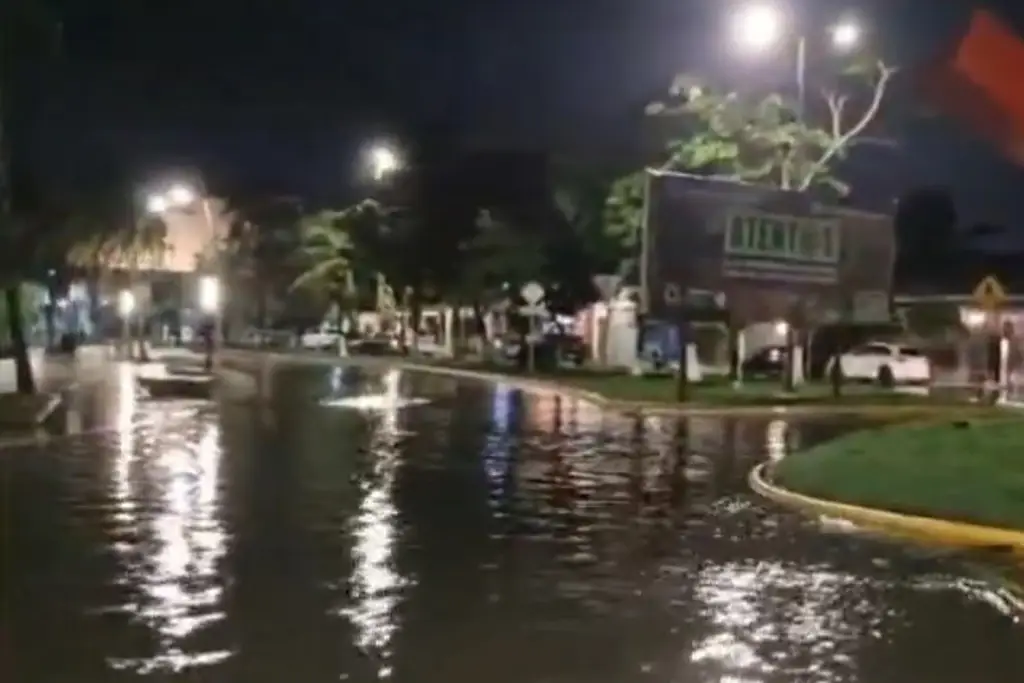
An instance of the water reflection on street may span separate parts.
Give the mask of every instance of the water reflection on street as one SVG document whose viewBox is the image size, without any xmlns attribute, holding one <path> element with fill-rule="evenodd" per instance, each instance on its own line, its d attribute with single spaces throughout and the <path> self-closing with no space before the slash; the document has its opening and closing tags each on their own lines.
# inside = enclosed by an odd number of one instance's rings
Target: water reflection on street
<svg viewBox="0 0 1024 683">
<path fill-rule="evenodd" d="M 584 402 L 437 377 L 305 367 L 262 376 L 218 405 L 139 399 L 124 372 L 78 400 L 68 418 L 82 434 L 0 450 L 6 504 L 0 673 L 5 681 L 373 681 L 550 683 L 656 681 L 736 683 L 845 682 L 1016 683 L 1024 678 L 1023 630 L 993 590 L 942 561 L 870 540 L 823 532 L 819 525 L 763 504 L 746 492 L 745 475 L 755 463 L 862 424 L 749 420 L 644 418 L 615 415 Z"/>
</svg>

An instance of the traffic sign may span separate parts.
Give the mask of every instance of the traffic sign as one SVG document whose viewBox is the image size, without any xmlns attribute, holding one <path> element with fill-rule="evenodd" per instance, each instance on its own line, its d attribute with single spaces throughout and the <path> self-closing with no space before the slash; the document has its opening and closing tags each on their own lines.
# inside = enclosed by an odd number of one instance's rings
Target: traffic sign
<svg viewBox="0 0 1024 683">
<path fill-rule="evenodd" d="M 542 317 L 548 315 L 548 308 L 543 304 L 531 304 L 533 305 L 524 306 L 519 308 L 519 312 L 524 315 L 529 316 Z"/>
<path fill-rule="evenodd" d="M 683 301 L 682 289 L 677 283 L 667 283 L 664 288 L 663 295 L 664 301 L 667 306 L 673 307 L 677 307 L 681 305 Z"/>
<path fill-rule="evenodd" d="M 603 274 L 593 276 L 593 282 L 602 299 L 607 301 L 613 299 L 623 279 L 621 276 Z"/>
<path fill-rule="evenodd" d="M 543 299 L 545 292 L 544 287 L 536 282 L 528 282 L 521 288 L 520 293 L 523 299 L 530 305 L 536 304 Z"/>
<path fill-rule="evenodd" d="M 978 305 L 987 310 L 993 310 L 998 308 L 1007 300 L 1007 294 L 1005 289 L 996 277 L 990 275 L 981 280 L 973 291 L 973 296 Z"/>
</svg>

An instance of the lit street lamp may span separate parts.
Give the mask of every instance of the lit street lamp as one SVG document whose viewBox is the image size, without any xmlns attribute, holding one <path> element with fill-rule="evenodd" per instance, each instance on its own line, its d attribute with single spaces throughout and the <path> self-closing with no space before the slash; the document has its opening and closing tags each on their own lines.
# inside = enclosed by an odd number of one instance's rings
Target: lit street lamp
<svg viewBox="0 0 1024 683">
<path fill-rule="evenodd" d="M 135 297 L 132 291 L 126 289 L 119 292 L 117 304 L 118 311 L 122 324 L 122 351 L 127 359 L 130 354 L 130 319 L 135 309 L 136 304 Z"/>
<path fill-rule="evenodd" d="M 375 181 L 379 182 L 386 177 L 399 170 L 403 165 L 402 160 L 398 152 L 393 148 L 384 144 L 376 144 L 369 151 L 367 161 L 371 175 Z"/>
<path fill-rule="evenodd" d="M 220 305 L 220 283 L 216 276 L 212 276 L 208 275 L 201 278 L 199 282 L 199 303 L 200 307 L 204 312 L 212 314 L 218 312 Z"/>
<path fill-rule="evenodd" d="M 184 210 L 197 203 L 203 214 L 205 225 L 209 235 L 209 244 L 215 260 L 214 268 L 217 274 L 204 276 L 199 280 L 199 304 L 203 311 L 214 316 L 214 327 L 211 341 L 208 345 L 207 365 L 212 367 L 213 348 L 223 334 L 223 315 L 221 303 L 221 285 L 223 264 L 217 239 L 216 229 L 209 198 L 205 192 L 198 191 L 189 185 L 178 183 L 171 186 L 161 193 L 150 195 L 147 200 L 147 210 L 152 214 L 164 215 L 177 210 Z"/>
<path fill-rule="evenodd" d="M 207 275 L 200 278 L 198 295 L 200 308 L 204 313 L 214 316 L 216 321 L 220 322 L 220 281 L 216 276 Z M 211 371 L 213 367 L 214 355 L 214 349 L 219 328 L 215 326 L 214 333 L 210 335 L 204 335 L 205 359 L 204 365 L 207 371 Z"/>
<path fill-rule="evenodd" d="M 760 2 L 744 6 L 733 17 L 733 36 L 737 44 L 748 51 L 763 52 L 783 42 L 791 33 L 791 29 L 786 25 L 794 23 L 784 10 L 771 2 Z M 855 49 L 862 41 L 862 29 L 856 22 L 845 20 L 832 26 L 829 30 L 829 41 L 833 50 L 848 51 Z M 798 114 L 802 120 L 804 116 L 806 97 L 807 35 L 799 32 L 796 36 L 796 76 L 798 91 Z"/>
</svg>

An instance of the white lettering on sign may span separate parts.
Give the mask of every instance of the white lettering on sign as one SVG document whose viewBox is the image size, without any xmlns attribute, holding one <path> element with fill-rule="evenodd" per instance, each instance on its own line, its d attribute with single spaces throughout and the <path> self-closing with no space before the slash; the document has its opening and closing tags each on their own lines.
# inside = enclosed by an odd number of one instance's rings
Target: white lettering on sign
<svg viewBox="0 0 1024 683">
<path fill-rule="evenodd" d="M 747 211 L 730 213 L 727 217 L 725 236 L 725 254 L 731 256 L 743 256 L 769 259 L 777 261 L 793 261 L 835 264 L 840 260 L 840 225 L 838 219 L 803 218 Z"/>
</svg>

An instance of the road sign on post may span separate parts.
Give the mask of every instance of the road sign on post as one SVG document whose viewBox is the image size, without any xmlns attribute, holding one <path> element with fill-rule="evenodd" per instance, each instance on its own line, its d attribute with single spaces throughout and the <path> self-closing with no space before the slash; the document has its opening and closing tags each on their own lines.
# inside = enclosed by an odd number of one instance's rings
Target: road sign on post
<svg viewBox="0 0 1024 683">
<path fill-rule="evenodd" d="M 995 276 L 989 275 L 980 281 L 973 291 L 973 297 L 978 305 L 985 310 L 990 312 L 998 309 L 1006 302 L 1007 296 L 1007 292 L 1003 286 Z"/>
<path fill-rule="evenodd" d="M 606 302 L 614 298 L 622 282 L 623 278 L 618 275 L 601 274 L 593 276 L 592 280 L 594 285 L 602 299 Z"/>
<path fill-rule="evenodd" d="M 690 333 L 689 317 L 683 287 L 675 282 L 667 282 L 663 288 L 663 296 L 664 306 L 674 315 L 677 325 L 679 344 L 679 374 L 677 380 L 677 401 L 685 403 L 688 399 L 689 368 L 688 363 L 688 349 Z"/>
<path fill-rule="evenodd" d="M 601 302 L 604 308 L 604 314 L 597 330 L 597 359 L 602 366 L 606 366 L 608 362 L 608 355 L 609 337 L 611 329 L 612 311 L 615 298 L 623 279 L 621 276 L 612 274 L 600 274 L 593 276 L 592 281 L 601 298 Z"/>
<path fill-rule="evenodd" d="M 536 282 L 528 282 L 521 288 L 520 293 L 523 299 L 530 305 L 534 305 L 540 302 L 546 293 L 543 286 Z"/>
<path fill-rule="evenodd" d="M 543 286 L 536 282 L 528 282 L 520 289 L 520 294 L 527 304 L 522 311 L 528 316 L 529 324 L 529 333 L 525 340 L 527 350 L 528 370 L 531 374 L 535 368 L 535 352 L 536 320 L 542 308 L 540 304 L 546 294 Z"/>
</svg>

